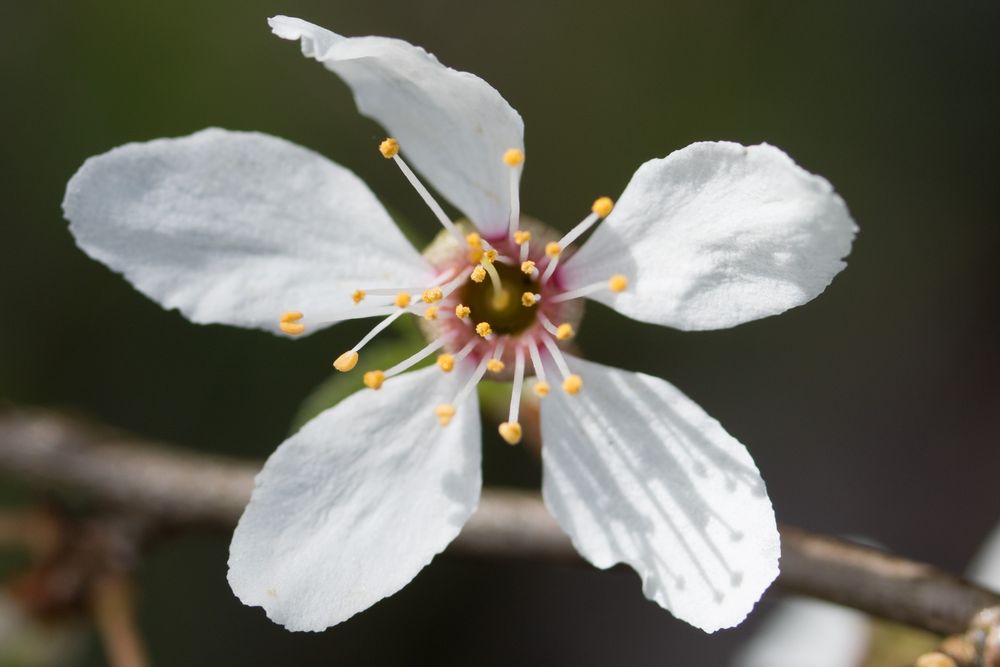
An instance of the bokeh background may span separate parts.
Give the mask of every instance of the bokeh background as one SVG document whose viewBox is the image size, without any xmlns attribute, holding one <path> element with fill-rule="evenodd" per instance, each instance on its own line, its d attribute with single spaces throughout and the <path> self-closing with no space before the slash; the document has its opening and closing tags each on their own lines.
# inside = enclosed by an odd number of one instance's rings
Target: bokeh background
<svg viewBox="0 0 1000 667">
<path fill-rule="evenodd" d="M 846 269 L 816 301 L 783 315 L 722 332 L 685 333 L 639 324 L 592 304 L 577 340 L 591 359 L 668 378 L 747 444 L 761 469 L 780 520 L 831 533 L 869 536 L 905 554 L 959 571 L 1000 515 L 1000 318 L 997 314 L 1000 3 L 981 1 L 624 2 L 289 0 L 78 2 L 5 2 L 0 32 L 0 203 L 0 398 L 20 404 L 67 407 L 141 434 L 212 452 L 263 458 L 285 437 L 302 402 L 330 373 L 329 360 L 366 330 L 367 323 L 348 323 L 295 344 L 263 333 L 191 324 L 151 302 L 75 248 L 60 210 L 65 183 L 85 158 L 129 141 L 183 135 L 207 126 L 266 131 L 309 147 L 354 170 L 426 240 L 437 224 L 402 179 L 374 150 L 383 130 L 357 114 L 346 86 L 291 45 L 270 35 L 264 19 L 278 13 L 300 16 L 348 35 L 398 36 L 425 47 L 450 66 L 477 73 L 495 86 L 525 118 L 528 161 L 521 193 L 525 211 L 563 230 L 578 220 L 596 195 L 618 196 L 638 164 L 700 140 L 768 141 L 835 184 L 862 229 Z M 150 555 L 140 571 L 142 629 L 158 665 L 585 664 L 722 664 L 759 621 L 707 637 L 644 600 L 632 572 L 439 558 L 401 593 L 322 635 L 287 633 L 233 598 L 225 581 L 228 535 L 179 536 Z M 541 472 L 529 452 L 486 439 L 486 482 L 537 488 Z M 38 496 L 14 479 L 1 480 L 5 504 L 31 503 Z M 104 664 L 94 638 L 85 644 L 84 665 Z"/>
</svg>

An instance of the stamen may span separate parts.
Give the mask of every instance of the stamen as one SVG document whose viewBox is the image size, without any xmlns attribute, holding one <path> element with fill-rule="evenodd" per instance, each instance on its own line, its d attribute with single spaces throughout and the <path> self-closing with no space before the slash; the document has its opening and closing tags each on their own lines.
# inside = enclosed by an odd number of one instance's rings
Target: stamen
<svg viewBox="0 0 1000 667">
<path fill-rule="evenodd" d="M 352 298 L 357 304 L 367 296 L 393 296 L 401 292 L 413 293 L 428 290 L 441 288 L 444 282 L 454 276 L 457 272 L 455 268 L 450 268 L 437 275 L 427 284 L 416 286 L 382 287 L 359 289 L 353 293 Z"/>
<path fill-rule="evenodd" d="M 463 401 L 474 388 L 482 378 L 486 371 L 488 357 L 484 357 L 473 372 L 452 403 L 439 405 L 435 411 L 442 426 L 446 426 L 454 415 L 456 411 L 454 406 L 462 403 Z"/>
<path fill-rule="evenodd" d="M 527 260 L 522 262 L 520 267 L 521 271 L 527 275 L 534 277 L 537 273 L 536 265 L 534 261 Z"/>
<path fill-rule="evenodd" d="M 357 363 L 359 356 L 358 352 L 370 341 L 402 315 L 408 311 L 404 308 L 400 308 L 391 314 L 380 322 L 350 350 L 339 356 L 333 365 L 338 371 L 347 372 L 353 369 Z"/>
<path fill-rule="evenodd" d="M 390 137 L 382 141 L 379 146 L 379 150 L 383 157 L 387 159 L 393 158 L 398 154 L 400 146 L 397 140 Z"/>
<path fill-rule="evenodd" d="M 484 321 L 479 323 L 475 326 L 475 330 L 478 335 L 485 339 L 492 334 L 492 329 L 489 323 Z"/>
<path fill-rule="evenodd" d="M 347 372 L 353 369 L 356 365 L 360 356 L 355 350 L 350 350 L 340 355 L 333 363 L 334 368 L 341 372 Z"/>
<path fill-rule="evenodd" d="M 399 154 L 399 144 L 394 138 L 387 138 L 380 146 L 380 151 L 385 158 L 394 160 L 407 179 L 446 229 L 454 235 L 459 242 L 464 241 L 461 233 L 423 184 L 419 180 Z"/>
<path fill-rule="evenodd" d="M 386 378 L 385 373 L 380 370 L 367 371 L 363 376 L 363 383 L 368 387 L 374 390 L 380 389 Z"/>
<path fill-rule="evenodd" d="M 505 339 L 502 338 L 495 347 L 492 355 L 487 364 L 487 369 L 493 373 L 499 373 L 503 371 L 505 367 L 505 363 L 501 360 L 505 344 Z"/>
<path fill-rule="evenodd" d="M 582 387 L 582 378 L 578 375 L 572 374 L 564 379 L 562 386 L 563 389 L 567 394 L 574 395 L 578 394 Z"/>
<path fill-rule="evenodd" d="M 621 274 L 616 274 L 609 279 L 608 286 L 610 290 L 616 293 L 619 293 L 623 291 L 627 288 L 628 282 L 627 278 Z"/>
<path fill-rule="evenodd" d="M 471 313 L 471 309 L 463 304 L 458 304 L 455 309 L 455 314 L 457 318 L 461 319 L 465 319 L 469 317 Z"/>
<path fill-rule="evenodd" d="M 539 294 L 528 292 L 524 292 L 521 297 L 521 302 L 524 307 L 530 307 L 534 305 L 541 300 L 541 295 Z"/>
<path fill-rule="evenodd" d="M 511 148 L 504 152 L 503 159 L 506 164 L 511 167 L 515 167 L 521 165 L 524 160 L 524 154 L 522 150 L 516 148 Z"/>
<path fill-rule="evenodd" d="M 438 287 L 434 287 L 428 289 L 423 292 L 421 297 L 424 302 L 428 304 L 434 303 L 443 299 L 443 291 Z"/>
<path fill-rule="evenodd" d="M 536 314 L 539 321 L 545 329 L 547 331 L 554 336 L 558 336 L 558 328 L 551 321 L 543 312 L 540 311 Z"/>
<path fill-rule="evenodd" d="M 574 333 L 573 326 L 569 323 L 563 323 L 558 326 L 556 334 L 556 338 L 561 341 L 566 340 L 573 337 Z"/>
<path fill-rule="evenodd" d="M 462 285 L 465 284 L 466 276 L 460 274 L 458 276 L 441 286 L 443 291 L 443 298 L 447 298 L 457 289 Z"/>
<path fill-rule="evenodd" d="M 502 438 L 510 445 L 516 445 L 522 440 L 522 429 L 519 423 L 515 422 L 503 422 L 498 426 L 498 431 Z"/>
<path fill-rule="evenodd" d="M 530 240 L 532 236 L 530 231 L 524 230 L 516 230 L 513 235 L 514 241 L 517 245 L 522 245 Z"/>
<path fill-rule="evenodd" d="M 457 363 L 463 360 L 472 350 L 477 344 L 477 341 L 473 339 L 468 342 L 455 356 L 455 362 Z"/>
<path fill-rule="evenodd" d="M 613 208 L 614 204 L 610 198 L 606 197 L 601 197 L 594 202 L 592 206 L 592 212 L 560 239 L 559 244 L 561 248 L 565 248 L 572 243 L 590 228 L 594 224 L 599 220 L 607 216 Z"/>
<path fill-rule="evenodd" d="M 435 409 L 435 413 L 439 421 L 439 424 L 443 427 L 448 425 L 456 412 L 454 406 L 450 404 L 440 404 Z"/>
<path fill-rule="evenodd" d="M 418 363 L 445 345 L 445 341 L 444 337 L 440 337 L 406 359 L 398 363 L 385 371 L 384 375 L 386 379 L 396 376 Z"/>
<path fill-rule="evenodd" d="M 519 185 L 520 167 L 524 161 L 524 152 L 516 148 L 511 148 L 504 153 L 503 160 L 510 168 L 509 180 L 510 202 L 509 233 L 513 235 L 516 229 L 520 218 L 519 203 Z"/>
<path fill-rule="evenodd" d="M 305 326 L 297 322 L 303 318 L 303 313 L 296 311 L 290 311 L 281 315 L 279 323 L 279 328 L 285 333 L 291 335 L 299 335 L 305 331 Z"/>
<path fill-rule="evenodd" d="M 611 212 L 614 206 L 614 201 L 609 197 L 604 196 L 597 199 L 592 206 L 592 212 L 595 213 L 602 218 L 606 218 Z"/>
<path fill-rule="evenodd" d="M 540 398 L 547 396 L 549 392 L 549 387 L 536 343 L 533 339 L 528 339 L 528 348 L 531 358 L 534 372 L 538 380 L 535 384 L 533 391 Z"/>
<path fill-rule="evenodd" d="M 607 197 L 602 197 L 593 202 L 591 213 L 574 227 L 557 242 L 548 244 L 546 248 L 546 254 L 551 258 L 540 281 L 544 285 L 557 267 L 562 251 L 577 239 L 599 220 L 610 214 L 614 205 L 613 201 Z"/>
<path fill-rule="evenodd" d="M 486 270 L 481 263 L 474 268 L 470 275 L 470 279 L 474 282 L 478 283 L 482 283 L 484 281 L 487 274 Z"/>
<path fill-rule="evenodd" d="M 469 251 L 468 258 L 470 262 L 477 263 L 481 260 L 484 252 L 483 247 L 483 243 L 481 237 L 478 233 L 473 232 L 466 236 L 466 242 L 469 247 Z"/>
<path fill-rule="evenodd" d="M 545 270 L 539 282 L 544 285 L 554 272 L 559 263 L 560 255 L 562 251 L 562 246 L 557 242 L 552 242 L 546 245 L 545 252 L 549 260 Z"/>
<path fill-rule="evenodd" d="M 397 307 L 403 309 L 407 308 L 410 304 L 411 298 L 410 294 L 406 292 L 401 292 L 395 296 L 394 302 Z"/>
<path fill-rule="evenodd" d="M 561 352 L 556 344 L 552 339 L 546 337 L 541 340 L 543 340 L 564 379 L 562 384 L 563 390 L 568 394 L 573 395 L 578 394 L 582 387 L 582 378 L 578 375 L 572 373 L 569 368 Z"/>
<path fill-rule="evenodd" d="M 507 421 L 500 424 L 498 430 L 502 438 L 510 445 L 515 445 L 520 442 L 522 435 L 522 430 L 518 420 L 520 403 L 524 377 L 525 364 L 523 347 L 518 346 L 515 350 L 515 365 L 510 406 Z"/>
<path fill-rule="evenodd" d="M 453 355 L 448 353 L 443 353 L 437 357 L 436 363 L 443 372 L 451 372 L 454 367 L 455 360 Z"/>
<path fill-rule="evenodd" d="M 582 297 L 607 289 L 617 293 L 624 291 L 628 285 L 628 280 L 624 275 L 616 274 L 607 281 L 595 283 L 557 295 L 551 298 L 552 303 L 557 303 Z"/>
<path fill-rule="evenodd" d="M 424 319 L 430 321 L 437 320 L 439 308 L 438 306 L 431 306 L 426 308 L 423 314 Z"/>
<path fill-rule="evenodd" d="M 511 400 L 508 418 L 508 422 L 514 424 L 518 423 L 519 410 L 524 378 L 525 365 L 524 352 L 523 347 L 519 346 L 515 349 L 515 366 Z"/>
</svg>

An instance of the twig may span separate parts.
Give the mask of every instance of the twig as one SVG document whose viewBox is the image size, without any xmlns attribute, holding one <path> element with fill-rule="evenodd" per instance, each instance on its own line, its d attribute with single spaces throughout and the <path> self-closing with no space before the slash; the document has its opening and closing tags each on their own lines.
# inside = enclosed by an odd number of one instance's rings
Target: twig
<svg viewBox="0 0 1000 667">
<path fill-rule="evenodd" d="M 95 500 L 146 515 L 147 519 L 171 526 L 203 525 L 229 528 L 235 524 L 250 496 L 253 477 L 261 464 L 215 457 L 154 443 L 51 412 L 8 409 L 0 409 L 0 471 L 44 487 L 57 487 L 84 493 Z M 836 602 L 871 614 L 943 634 L 963 633 L 977 612 L 1000 604 L 999 596 L 934 567 L 833 538 L 785 526 L 781 528 L 782 552 L 780 583 L 786 589 Z M 576 563 L 582 562 L 537 495 L 517 490 L 485 490 L 478 510 L 449 549 L 452 553 Z"/>
<path fill-rule="evenodd" d="M 130 578 L 123 575 L 109 575 L 94 583 L 90 595 L 90 605 L 109 663 L 113 667 L 145 667 L 149 664 L 144 644 L 136 624 L 136 613 L 134 599 L 134 589 Z"/>
</svg>

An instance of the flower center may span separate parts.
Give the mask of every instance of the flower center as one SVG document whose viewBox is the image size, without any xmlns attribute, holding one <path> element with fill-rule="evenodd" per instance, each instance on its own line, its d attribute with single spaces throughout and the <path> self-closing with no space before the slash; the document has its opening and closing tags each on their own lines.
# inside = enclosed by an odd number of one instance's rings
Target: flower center
<svg viewBox="0 0 1000 667">
<path fill-rule="evenodd" d="M 599 290 L 623 291 L 627 286 L 627 277 L 615 274 L 607 281 L 566 290 L 558 269 L 568 246 L 612 211 L 613 203 L 607 196 L 595 200 L 588 215 L 560 239 L 545 226 L 521 217 L 518 196 L 518 185 L 524 154 L 520 149 L 509 149 L 501 158 L 511 168 L 509 226 L 500 238 L 483 239 L 477 232 L 466 233 L 448 217 L 399 154 L 399 143 L 389 138 L 379 146 L 383 156 L 394 161 L 440 221 L 445 230 L 424 252 L 425 259 L 438 271 L 431 284 L 422 286 L 361 288 L 346 297 L 354 303 L 354 313 L 337 318 L 379 316 L 385 317 L 351 349 L 340 355 L 332 365 L 340 372 L 349 372 L 358 364 L 361 349 L 404 313 L 419 315 L 429 343 L 422 349 L 388 369 L 367 371 L 363 383 L 373 390 L 438 351 L 437 365 L 443 373 L 460 373 L 463 381 L 453 401 L 439 405 L 434 410 L 441 425 L 447 427 L 459 406 L 489 371 L 498 379 L 513 380 L 508 420 L 499 426 L 499 434 L 512 445 L 520 441 L 522 433 L 518 418 L 521 395 L 526 378 L 534 375 L 533 393 L 541 399 L 551 391 L 546 375 L 558 373 L 563 391 L 572 396 L 580 392 L 584 381 L 570 369 L 558 343 L 573 337 L 582 312 L 582 298 Z M 280 317 L 280 329 L 290 335 L 300 335 L 312 324 L 301 311 L 289 311 Z"/>
<path fill-rule="evenodd" d="M 524 305 L 523 294 L 539 294 L 540 286 L 539 282 L 516 267 L 496 261 L 493 266 L 498 275 L 500 287 L 498 292 L 491 281 L 477 282 L 470 280 L 458 290 L 458 295 L 461 302 L 470 308 L 477 321 L 488 321 L 494 333 L 502 335 L 514 335 L 522 333 L 537 322 L 536 312 L 534 308 Z"/>
</svg>

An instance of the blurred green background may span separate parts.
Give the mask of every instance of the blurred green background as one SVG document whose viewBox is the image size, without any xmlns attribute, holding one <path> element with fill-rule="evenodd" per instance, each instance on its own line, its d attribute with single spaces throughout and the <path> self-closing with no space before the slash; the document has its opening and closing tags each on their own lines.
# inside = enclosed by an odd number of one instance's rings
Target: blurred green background
<svg viewBox="0 0 1000 667">
<path fill-rule="evenodd" d="M 291 45 L 270 35 L 265 18 L 278 13 L 302 17 L 345 34 L 395 35 L 427 48 L 452 67 L 477 73 L 495 86 L 524 117 L 530 162 L 522 183 L 523 210 L 561 229 L 575 223 L 597 193 L 618 196 L 638 164 L 699 140 L 768 141 L 835 184 L 862 229 L 846 270 L 819 299 L 787 314 L 720 332 L 684 333 L 638 324 L 592 304 L 578 340 L 591 359 L 665 377 L 686 392 L 749 447 L 766 479 L 779 519 L 823 531 L 868 536 L 906 554 L 959 570 L 1000 515 L 1000 431 L 997 184 L 1000 105 L 1000 5 L 995 2 L 607 2 L 315 1 L 261 2 L 257 0 L 89 2 L 5 2 L 0 34 L 3 234 L 0 249 L 0 397 L 18 403 L 71 408 L 141 434 L 208 451 L 263 458 L 283 439 L 302 400 L 330 373 L 329 360 L 356 340 L 369 324 L 352 322 L 295 343 L 258 332 L 194 325 L 154 304 L 75 247 L 59 211 L 65 183 L 85 158 L 129 141 L 181 135 L 209 126 L 263 131 L 303 144 L 352 169 L 428 240 L 437 225 L 403 179 L 374 150 L 384 132 L 357 114 L 346 86 Z M 401 593 L 322 635 L 289 634 L 233 598 L 225 581 L 228 535 L 177 537 L 146 560 L 140 575 L 142 627 L 157 665 L 550 664 L 720 664 L 756 623 L 708 637 L 645 601 L 632 573 L 439 558 Z M 486 440 L 486 482 L 536 487 L 541 473 L 528 452 Z M 4 479 L 4 496 L 23 502 L 35 496 Z M 96 641 L 89 642 L 86 664 L 104 664 Z"/>
</svg>

